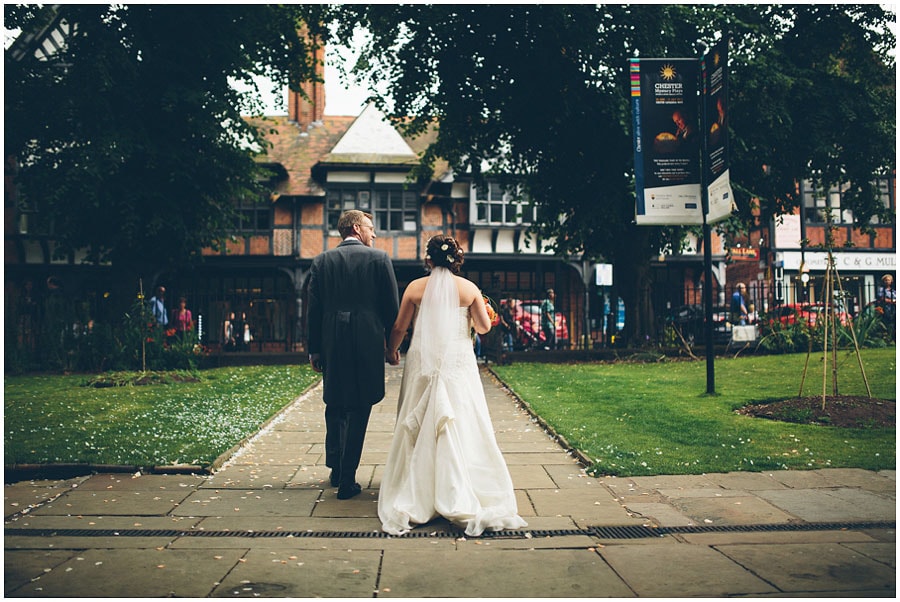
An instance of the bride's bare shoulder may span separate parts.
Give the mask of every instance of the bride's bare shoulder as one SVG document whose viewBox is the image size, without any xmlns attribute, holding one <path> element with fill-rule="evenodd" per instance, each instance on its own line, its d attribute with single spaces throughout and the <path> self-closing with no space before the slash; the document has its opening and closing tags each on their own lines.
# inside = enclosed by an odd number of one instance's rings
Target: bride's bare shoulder
<svg viewBox="0 0 900 602">
<path fill-rule="evenodd" d="M 425 289 L 428 280 L 427 276 L 412 281 L 407 285 L 406 294 L 418 299 L 421 299 Z"/>
<path fill-rule="evenodd" d="M 460 293 L 461 300 L 467 306 L 475 297 L 480 295 L 480 290 L 476 284 L 465 278 L 460 276 L 456 276 L 456 281 L 458 289 Z"/>
</svg>

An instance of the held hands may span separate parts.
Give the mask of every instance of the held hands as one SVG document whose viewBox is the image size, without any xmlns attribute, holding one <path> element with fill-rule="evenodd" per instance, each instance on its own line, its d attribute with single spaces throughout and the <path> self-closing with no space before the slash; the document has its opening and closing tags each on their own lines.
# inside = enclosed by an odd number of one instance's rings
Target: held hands
<svg viewBox="0 0 900 602">
<path fill-rule="evenodd" d="M 400 354 L 399 349 L 393 350 L 389 349 L 385 349 L 384 355 L 385 357 L 385 361 L 390 365 L 394 366 L 399 365 L 400 361 Z"/>
</svg>

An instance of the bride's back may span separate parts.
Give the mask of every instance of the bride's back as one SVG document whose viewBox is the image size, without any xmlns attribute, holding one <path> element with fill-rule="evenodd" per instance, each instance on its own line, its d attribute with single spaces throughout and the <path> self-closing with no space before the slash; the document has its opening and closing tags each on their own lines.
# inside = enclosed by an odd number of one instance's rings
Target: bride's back
<svg viewBox="0 0 900 602">
<path fill-rule="evenodd" d="M 460 307 L 470 307 L 476 299 L 480 299 L 480 292 L 477 286 L 472 282 L 458 275 L 452 275 L 459 294 L 459 303 Z M 421 305 L 422 300 L 426 287 L 431 276 L 426 276 L 411 282 L 408 286 L 406 293 L 410 299 L 417 307 Z"/>
</svg>

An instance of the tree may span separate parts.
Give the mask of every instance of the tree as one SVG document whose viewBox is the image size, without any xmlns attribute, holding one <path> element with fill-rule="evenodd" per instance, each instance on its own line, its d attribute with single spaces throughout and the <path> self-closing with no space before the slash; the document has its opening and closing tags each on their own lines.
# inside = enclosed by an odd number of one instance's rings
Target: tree
<svg viewBox="0 0 900 602">
<path fill-rule="evenodd" d="M 31 33 L 59 18 L 72 26 L 62 48 L 46 60 L 37 60 L 29 53 L 17 58 L 10 47 L 5 53 L 5 149 L 20 162 L 17 180 L 23 201 L 51 220 L 41 226 L 57 242 L 60 254 L 85 249 L 89 263 L 109 262 L 121 270 L 139 266 L 170 267 L 197 260 L 203 247 L 219 245 L 236 226 L 235 198 L 259 198 L 259 171 L 252 152 L 264 148 L 259 130 L 242 117 L 242 113 L 261 114 L 262 102 L 252 76 L 267 74 L 278 87 L 288 83 L 294 87 L 314 76 L 309 40 L 298 36 L 298 26 L 319 22 L 315 9 L 266 5 L 62 5 L 47 7 L 5 5 L 5 26 Z M 231 82 L 241 81 L 257 94 L 240 95 Z"/>
<path fill-rule="evenodd" d="M 886 224 L 893 220 L 890 210 L 882 205 L 872 184 L 876 175 L 895 169 L 896 119 L 895 61 L 890 52 L 896 41 L 889 27 L 895 16 L 877 5 L 799 5 L 783 7 L 754 6 L 748 18 L 741 18 L 749 7 L 737 7 L 731 21 L 736 47 L 731 107 L 734 138 L 732 175 L 744 197 L 758 196 L 764 219 L 789 211 L 801 203 L 796 194 L 797 180 L 809 178 L 825 189 L 843 183 L 852 184 L 843 200 L 853 212 L 857 228 L 867 230 L 874 215 Z M 741 204 L 745 216 L 749 205 Z"/>
<path fill-rule="evenodd" d="M 541 203 L 537 231 L 544 238 L 554 237 L 559 255 L 584 253 L 590 259 L 603 258 L 615 264 L 615 280 L 629 312 L 625 322 L 632 337 L 650 333 L 654 322 L 647 298 L 638 294 L 649 276 L 649 260 L 666 247 L 678 249 L 684 232 L 681 228 L 639 227 L 634 224 L 633 160 L 627 59 L 637 54 L 646 57 L 699 57 L 703 47 L 725 32 L 733 33 L 732 104 L 732 169 L 741 217 L 749 218 L 750 197 L 759 197 L 769 216 L 784 211 L 799 202 L 789 184 L 815 173 L 852 179 L 859 192 L 850 202 L 863 227 L 881 208 L 867 184 L 878 170 L 893 166 L 893 60 L 885 53 L 894 43 L 886 24 L 892 16 L 876 5 L 824 7 L 645 5 L 348 5 L 333 8 L 336 41 L 347 44 L 359 26 L 371 35 L 351 72 L 389 94 L 371 98 L 410 135 L 439 123 L 438 137 L 423 156 L 424 167 L 442 156 L 458 171 L 480 175 L 485 164 L 491 173 L 504 175 Z M 827 123 L 841 113 L 852 113 L 853 125 L 836 132 L 820 126 L 812 139 L 806 128 Z M 825 77 L 841 89 L 839 97 L 815 84 Z M 878 90 L 867 89 L 874 78 Z M 833 22 L 838 31 L 825 32 Z"/>
</svg>

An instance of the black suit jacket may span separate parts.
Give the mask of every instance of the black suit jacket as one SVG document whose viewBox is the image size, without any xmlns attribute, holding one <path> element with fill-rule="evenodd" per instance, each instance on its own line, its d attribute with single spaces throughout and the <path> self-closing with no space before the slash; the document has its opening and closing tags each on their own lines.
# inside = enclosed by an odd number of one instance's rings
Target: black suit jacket
<svg viewBox="0 0 900 602">
<path fill-rule="evenodd" d="M 319 354 L 324 367 L 324 400 L 326 404 L 362 407 L 380 402 L 385 394 L 385 364 L 384 349 L 399 308 L 399 293 L 391 260 L 385 252 L 371 248 L 353 238 L 316 257 L 312 263 L 308 292 L 308 350 L 311 355 Z"/>
</svg>

